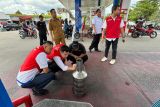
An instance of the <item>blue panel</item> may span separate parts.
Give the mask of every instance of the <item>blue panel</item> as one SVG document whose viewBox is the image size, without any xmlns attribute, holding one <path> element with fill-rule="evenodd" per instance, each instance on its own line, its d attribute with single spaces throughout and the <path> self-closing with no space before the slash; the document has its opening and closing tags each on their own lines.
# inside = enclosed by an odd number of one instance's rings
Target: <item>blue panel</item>
<svg viewBox="0 0 160 107">
<path fill-rule="evenodd" d="M 13 107 L 13 105 L 10 98 L 9 97 L 7 92 L 0 78 L 0 107 Z"/>
<path fill-rule="evenodd" d="M 113 0 L 113 5 L 119 5 L 119 0 Z"/>
<path fill-rule="evenodd" d="M 76 32 L 80 32 L 79 31 L 82 25 L 82 19 L 80 7 L 81 5 L 81 0 L 75 0 L 75 20 Z"/>
</svg>

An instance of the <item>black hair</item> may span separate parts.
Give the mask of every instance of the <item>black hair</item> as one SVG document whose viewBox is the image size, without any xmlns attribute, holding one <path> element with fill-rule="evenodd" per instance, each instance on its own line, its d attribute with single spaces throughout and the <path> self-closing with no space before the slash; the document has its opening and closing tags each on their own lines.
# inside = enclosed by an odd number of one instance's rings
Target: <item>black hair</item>
<svg viewBox="0 0 160 107">
<path fill-rule="evenodd" d="M 45 41 L 43 44 L 53 45 L 53 42 L 49 41 Z"/>
<path fill-rule="evenodd" d="M 45 18 L 41 15 L 39 15 L 39 18 Z"/>
<path fill-rule="evenodd" d="M 45 18 L 41 15 L 39 15 L 39 18 Z"/>
<path fill-rule="evenodd" d="M 60 49 L 61 52 L 69 52 L 69 47 L 65 45 L 63 45 Z"/>
<path fill-rule="evenodd" d="M 51 9 L 50 12 L 51 14 L 53 10 L 54 12 L 55 10 L 55 9 Z"/>
<path fill-rule="evenodd" d="M 112 14 L 113 12 L 114 11 L 118 10 L 116 9 L 120 7 L 119 5 L 116 5 L 112 6 Z"/>
<path fill-rule="evenodd" d="M 95 11 L 97 13 L 102 10 L 98 9 Z"/>
<path fill-rule="evenodd" d="M 68 24 L 68 20 L 67 17 L 64 21 L 64 23 Z"/>
</svg>

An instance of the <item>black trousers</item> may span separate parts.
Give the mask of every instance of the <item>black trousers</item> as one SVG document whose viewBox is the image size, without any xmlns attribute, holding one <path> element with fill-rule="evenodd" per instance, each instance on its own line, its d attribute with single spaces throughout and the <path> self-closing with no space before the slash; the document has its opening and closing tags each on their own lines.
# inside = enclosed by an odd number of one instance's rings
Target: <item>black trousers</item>
<svg viewBox="0 0 160 107">
<path fill-rule="evenodd" d="M 40 45 L 43 45 L 44 42 L 47 41 L 47 37 L 46 33 L 41 32 L 43 33 L 39 32 Z"/>
<path fill-rule="evenodd" d="M 105 57 L 108 57 L 109 50 L 110 48 L 111 43 L 112 45 L 112 59 L 116 59 L 117 51 L 118 39 L 114 40 L 116 41 L 110 41 L 106 40 L 106 44 L 105 53 Z"/>
<path fill-rule="evenodd" d="M 21 87 L 24 88 L 32 88 L 41 89 L 47 85 L 50 81 L 55 80 L 55 76 L 54 73 L 50 72 L 48 73 L 44 73 L 36 75 L 34 79 L 33 80 L 28 82 L 24 84 L 23 83 Z"/>
<path fill-rule="evenodd" d="M 93 40 L 90 47 L 88 48 L 93 49 L 94 48 L 97 52 L 98 48 L 98 45 L 100 41 L 100 39 L 102 34 L 95 34 L 93 38 Z"/>
</svg>

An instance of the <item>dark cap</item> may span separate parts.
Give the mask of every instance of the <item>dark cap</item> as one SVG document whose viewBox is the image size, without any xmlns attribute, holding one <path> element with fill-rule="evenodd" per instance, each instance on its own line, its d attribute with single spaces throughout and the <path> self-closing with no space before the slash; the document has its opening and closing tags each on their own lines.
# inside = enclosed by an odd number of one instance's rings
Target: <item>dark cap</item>
<svg viewBox="0 0 160 107">
<path fill-rule="evenodd" d="M 79 45 L 78 41 L 73 41 L 72 48 L 75 50 L 79 48 Z"/>
</svg>

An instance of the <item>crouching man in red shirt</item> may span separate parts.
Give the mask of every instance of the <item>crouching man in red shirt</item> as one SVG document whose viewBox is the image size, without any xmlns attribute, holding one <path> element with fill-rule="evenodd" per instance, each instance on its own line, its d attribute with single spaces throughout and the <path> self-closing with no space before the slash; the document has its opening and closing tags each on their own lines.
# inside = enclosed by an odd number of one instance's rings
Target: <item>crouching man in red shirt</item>
<svg viewBox="0 0 160 107">
<path fill-rule="evenodd" d="M 109 50 L 111 43 L 112 45 L 112 61 L 111 59 L 110 64 L 115 64 L 116 60 L 117 50 L 118 41 L 121 33 L 122 37 L 122 41 L 125 42 L 125 38 L 124 40 L 125 37 L 124 30 L 123 26 L 124 28 L 124 22 L 120 16 L 119 15 L 120 11 L 120 7 L 118 6 L 113 6 L 112 8 L 112 12 L 111 16 L 107 17 L 102 26 L 103 30 L 102 35 L 102 39 L 106 38 L 104 39 L 106 39 L 106 44 L 105 55 L 101 60 L 102 62 L 107 61 L 108 57 Z"/>
<path fill-rule="evenodd" d="M 73 61 L 74 58 L 69 58 L 72 56 L 69 56 L 69 47 L 63 44 L 59 44 L 55 46 L 54 46 L 52 50 L 51 54 L 47 55 L 48 60 L 49 58 L 48 66 L 49 64 L 49 69 L 52 69 L 50 70 L 54 72 L 61 71 L 75 71 L 76 69 L 76 64 L 73 64 L 77 61 L 75 60 Z M 72 62 L 71 66 L 68 66 L 66 63 L 70 60 Z"/>
<path fill-rule="evenodd" d="M 18 85 L 22 87 L 23 88 L 31 88 L 33 92 L 34 95 L 44 95 L 48 93 L 48 90 L 44 89 L 43 88 L 51 81 L 55 79 L 54 73 L 50 72 L 49 73 L 47 59 L 46 54 L 50 54 L 53 46 L 53 43 L 51 41 L 47 41 L 41 46 L 37 47 L 30 52 L 21 66 L 17 76 L 17 81 Z"/>
</svg>

